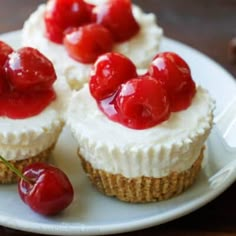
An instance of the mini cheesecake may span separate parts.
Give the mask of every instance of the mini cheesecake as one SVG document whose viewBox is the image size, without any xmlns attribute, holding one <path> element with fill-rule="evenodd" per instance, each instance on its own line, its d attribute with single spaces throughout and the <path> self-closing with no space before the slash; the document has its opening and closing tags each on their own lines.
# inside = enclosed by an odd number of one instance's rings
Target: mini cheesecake
<svg viewBox="0 0 236 236">
<path fill-rule="evenodd" d="M 4 56 L 5 48 L 11 48 L 1 41 L 0 46 L 0 58 L 7 61 L 0 66 L 0 71 L 2 74 L 1 81 L 3 81 L 0 94 L 0 155 L 12 164 L 18 169 L 22 171 L 24 167 L 33 162 L 45 162 L 49 160 L 50 156 L 65 123 L 65 113 L 71 91 L 66 83 L 62 79 L 56 80 L 56 75 L 53 66 L 49 60 L 37 50 L 29 47 L 10 52 Z M 0 162 L 0 183 L 13 183 L 17 181 L 17 176 L 2 162 Z"/>
<path fill-rule="evenodd" d="M 131 202 L 148 202 L 166 199 L 182 192 L 193 184 L 197 177 L 200 170 L 204 152 L 205 142 L 212 128 L 213 120 L 214 101 L 206 90 L 193 81 L 189 66 L 180 56 L 173 52 L 164 52 L 157 54 L 151 62 L 148 70 L 142 74 L 136 73 L 134 64 L 126 56 L 115 53 L 108 53 L 99 57 L 94 65 L 89 82 L 81 90 L 74 93 L 69 106 L 67 121 L 78 144 L 78 153 L 84 169 L 91 181 L 99 190 L 107 195 L 116 197 L 121 200 Z"/>
<path fill-rule="evenodd" d="M 82 166 L 92 182 L 100 191 L 110 196 L 115 196 L 121 200 L 132 202 L 147 202 L 167 199 L 182 192 L 194 183 L 201 168 L 201 165 L 205 143 L 211 129 L 213 120 L 213 111 L 214 103 L 206 90 L 199 86 L 197 87 L 197 91 L 190 107 L 184 111 L 173 113 L 168 120 L 158 125 L 151 128 L 140 130 L 131 129 L 109 119 L 98 108 L 96 102 L 90 94 L 88 85 L 85 85 L 82 89 L 74 94 L 71 101 L 68 113 L 67 121 L 78 144 L 78 154 L 82 162 Z"/>
<path fill-rule="evenodd" d="M 51 59 L 54 64 L 57 71 L 64 76 L 72 89 L 80 89 L 85 82 L 88 82 L 88 78 L 91 70 L 91 64 L 85 64 L 72 59 L 68 54 L 63 44 L 58 44 L 51 41 L 46 37 L 46 31 L 44 19 L 44 15 L 46 10 L 46 4 L 41 4 L 35 12 L 34 11 L 24 25 L 22 32 L 22 44 L 38 48 L 41 51 Z M 146 68 L 149 62 L 159 49 L 163 33 L 162 28 L 157 25 L 155 15 L 151 13 L 144 13 L 140 7 L 133 5 L 132 8 L 133 14 L 140 27 L 139 32 L 127 41 L 115 43 L 112 49 L 114 51 L 119 52 L 129 57 L 135 64 L 138 68 Z M 87 1 L 91 4 L 99 5 L 106 1 L 97 1 Z"/>
</svg>

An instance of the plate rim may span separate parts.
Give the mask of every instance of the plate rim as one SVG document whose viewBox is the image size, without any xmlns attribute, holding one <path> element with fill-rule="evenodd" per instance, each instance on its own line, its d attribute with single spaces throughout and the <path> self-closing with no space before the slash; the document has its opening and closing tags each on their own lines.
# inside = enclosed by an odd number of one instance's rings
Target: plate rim
<svg viewBox="0 0 236 236">
<path fill-rule="evenodd" d="M 102 235 L 109 234 L 131 232 L 129 231 L 139 230 L 158 225 L 166 223 L 186 215 L 200 208 L 216 198 L 232 185 L 236 179 L 236 178 L 230 177 L 223 187 L 215 189 L 206 195 L 203 195 L 195 199 L 195 203 L 193 207 L 192 202 L 185 203 L 184 208 L 182 205 L 180 213 L 179 210 L 180 206 L 175 209 L 175 213 L 162 214 L 161 221 L 160 216 L 156 215 L 147 217 L 142 219 L 135 220 L 130 223 L 128 222 L 126 223 L 102 225 L 102 228 L 97 226 L 79 227 L 75 224 L 71 225 L 69 231 L 68 228 L 70 226 L 58 226 L 58 228 L 49 225 L 36 222 L 29 222 L 21 218 L 15 219 L 12 221 L 7 217 L 0 214 L 0 225 L 18 230 L 35 233 L 55 235 L 82 235 Z M 231 80 L 235 82 L 233 75 L 228 72 L 225 68 L 208 56 L 194 48 L 186 44 L 171 38 L 165 37 L 164 36 L 164 40 L 174 43 L 189 50 L 198 55 L 207 59 L 208 61 L 221 70 L 227 75 L 226 81 Z M 20 36 L 21 30 L 17 30 L 0 34 L 0 38 L 4 40 L 4 38 L 12 37 L 16 36 Z"/>
</svg>

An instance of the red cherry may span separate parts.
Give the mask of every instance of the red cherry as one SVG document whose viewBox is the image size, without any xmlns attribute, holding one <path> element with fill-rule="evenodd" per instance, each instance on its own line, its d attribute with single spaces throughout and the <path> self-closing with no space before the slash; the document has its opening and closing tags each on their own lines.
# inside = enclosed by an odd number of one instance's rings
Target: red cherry
<svg viewBox="0 0 236 236">
<path fill-rule="evenodd" d="M 7 86 L 7 84 L 5 80 L 5 71 L 4 66 L 7 60 L 9 54 L 13 52 L 13 50 L 9 45 L 2 41 L 0 41 L 0 93 L 2 93 L 5 89 Z"/>
<path fill-rule="evenodd" d="M 17 51 L 10 54 L 8 59 L 5 65 L 5 69 L 7 78 L 11 84 L 12 88 L 19 91 L 32 91 L 50 89 L 52 85 L 56 79 L 56 74 L 52 63 L 42 54 L 38 50 L 29 47 L 25 47 L 20 49 Z"/>
<path fill-rule="evenodd" d="M 4 68 L 3 67 L 7 59 L 9 54 L 13 52 L 13 50 L 9 45 L 2 41 L 0 41 L 0 68 Z"/>
<path fill-rule="evenodd" d="M 129 39 L 135 35 L 139 31 L 140 27 L 136 20 L 135 19 L 132 12 L 132 6 L 130 0 L 115 0 L 111 1 L 108 1 L 96 7 L 97 21 L 97 23 L 102 24 L 110 30 L 115 40 L 115 41 L 120 42 L 125 41 Z"/>
<path fill-rule="evenodd" d="M 74 193 L 73 188 L 67 176 L 59 169 L 53 166 L 43 163 L 33 163 L 25 168 L 23 174 L 28 181 L 21 178 L 18 184 L 18 191 L 21 198 L 25 203 L 29 205 L 31 209 L 38 213 L 45 215 L 54 215 L 58 213 L 68 207 L 71 203 L 73 199 Z"/>
<path fill-rule="evenodd" d="M 98 56 L 109 51 L 111 51 L 113 45 L 113 41 L 112 37 L 110 33 L 106 28 L 101 25 L 97 24 L 87 24 L 89 25 L 82 26 L 73 30 L 65 35 L 64 41 L 64 45 L 69 55 L 74 59 L 80 62 L 85 63 L 92 63 L 96 60 Z"/>
<path fill-rule="evenodd" d="M 123 84 L 116 98 L 116 107 L 122 122 L 126 124 L 129 128 L 141 129 L 151 127 L 162 122 L 163 121 L 167 120 L 170 114 L 168 97 L 166 92 L 160 84 L 154 79 L 148 76 L 142 76 L 144 77 L 134 78 Z"/>
<path fill-rule="evenodd" d="M 171 111 L 174 112 L 182 110 L 187 108 L 191 103 L 192 99 L 196 93 L 196 89 L 194 81 L 192 80 L 190 68 L 187 64 L 180 56 L 175 53 L 171 52 L 165 52 L 156 55 L 151 64 L 149 68 L 149 75 L 153 77 L 159 81 L 167 90 L 171 105 Z"/>
<path fill-rule="evenodd" d="M 64 31 L 68 28 L 73 27 L 77 27 L 84 24 L 89 22 L 91 17 L 91 12 L 89 11 L 92 11 L 91 5 L 88 6 L 87 3 L 82 0 L 50 0 L 47 4 L 44 18 L 46 30 L 46 35 L 49 39 L 50 40 L 56 43 L 62 43 L 63 41 L 64 35 Z"/>
<path fill-rule="evenodd" d="M 94 12 L 96 12 L 95 8 L 96 10 L 96 5 L 88 3 L 86 3 L 88 14 L 89 12 L 89 21 L 87 22 L 91 23 L 95 23 L 96 21 L 96 13 Z"/>
<path fill-rule="evenodd" d="M 132 79 L 123 84 L 115 97 L 108 103 L 103 101 L 99 103 L 100 107 L 105 114 L 111 119 L 115 121 L 119 122 L 130 128 L 137 129 L 143 129 L 151 127 L 160 123 L 168 119 L 170 114 L 168 97 L 166 91 L 155 79 L 151 77 L 146 75 Z"/>
<path fill-rule="evenodd" d="M 120 54 L 116 53 L 106 53 L 98 58 L 94 65 L 91 74 L 90 82 L 89 83 L 90 91 L 94 98 L 100 100 L 112 95 L 118 88 L 122 83 L 132 78 L 137 77 L 136 67 L 128 58 Z"/>
</svg>

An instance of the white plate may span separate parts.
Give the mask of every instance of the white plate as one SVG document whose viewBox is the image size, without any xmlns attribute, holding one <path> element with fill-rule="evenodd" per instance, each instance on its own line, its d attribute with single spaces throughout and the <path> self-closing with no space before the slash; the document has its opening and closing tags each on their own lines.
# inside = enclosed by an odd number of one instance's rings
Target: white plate
<svg viewBox="0 0 236 236">
<path fill-rule="evenodd" d="M 219 137 L 214 130 L 209 138 L 207 153 L 203 169 L 195 185 L 182 194 L 169 200 L 156 203 L 144 204 L 134 204 L 124 203 L 112 198 L 104 196 L 95 190 L 90 184 L 81 169 L 76 153 L 76 146 L 71 137 L 69 132 L 66 127 L 53 154 L 55 163 L 68 174 L 75 188 L 75 199 L 71 206 L 61 214 L 57 216 L 49 218 L 41 216 L 31 211 L 20 199 L 17 194 L 16 185 L 0 186 L 0 225 L 31 232 L 56 235 L 99 235 L 110 234 L 135 230 L 149 227 L 167 222 L 187 214 L 199 208 L 218 196 L 236 180 L 235 175 L 228 176 L 223 184 L 217 185 L 214 189 L 209 185 L 208 178 L 227 164 L 234 159 L 234 153 L 227 152 L 224 148 Z M 193 49 L 180 43 L 170 39 L 164 39 L 162 50 L 174 51 L 182 55 L 189 63 L 195 80 L 207 88 L 215 99 L 217 104 L 216 113 L 219 113 L 232 99 L 236 93 L 236 85 L 231 75 L 210 59 Z M 15 47 L 19 47 L 20 37 L 20 31 L 0 35 L 1 39 L 9 43 Z"/>
</svg>

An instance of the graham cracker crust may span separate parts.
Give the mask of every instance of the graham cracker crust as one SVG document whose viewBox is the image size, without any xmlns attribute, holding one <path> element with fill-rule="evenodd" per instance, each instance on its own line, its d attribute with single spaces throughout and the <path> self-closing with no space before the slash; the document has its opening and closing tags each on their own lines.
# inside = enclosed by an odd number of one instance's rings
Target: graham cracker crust
<svg viewBox="0 0 236 236">
<path fill-rule="evenodd" d="M 92 165 L 81 156 L 79 155 L 84 170 L 87 174 L 90 180 L 93 184 L 98 190 L 106 195 L 110 196 L 114 196 L 123 201 L 134 203 L 154 202 L 155 201 L 165 200 L 183 192 L 193 184 L 197 177 L 200 170 L 203 157 L 203 148 L 198 158 L 191 167 L 187 170 L 179 173 L 175 172 L 172 173 L 168 176 L 160 178 L 141 176 L 143 177 L 129 178 L 125 177 L 120 174 L 112 174 L 105 171 L 93 168 Z"/>
<path fill-rule="evenodd" d="M 47 162 L 49 158 L 49 156 L 55 145 L 55 142 L 54 144 L 50 146 L 50 147 L 36 155 L 37 156 L 30 157 L 26 159 L 17 161 L 9 161 L 12 165 L 20 171 L 22 172 L 25 166 L 26 166 L 32 163 L 39 162 Z M 16 183 L 18 180 L 18 178 L 15 173 L 14 173 L 5 165 L 0 160 L 0 184 L 5 184 Z"/>
</svg>

